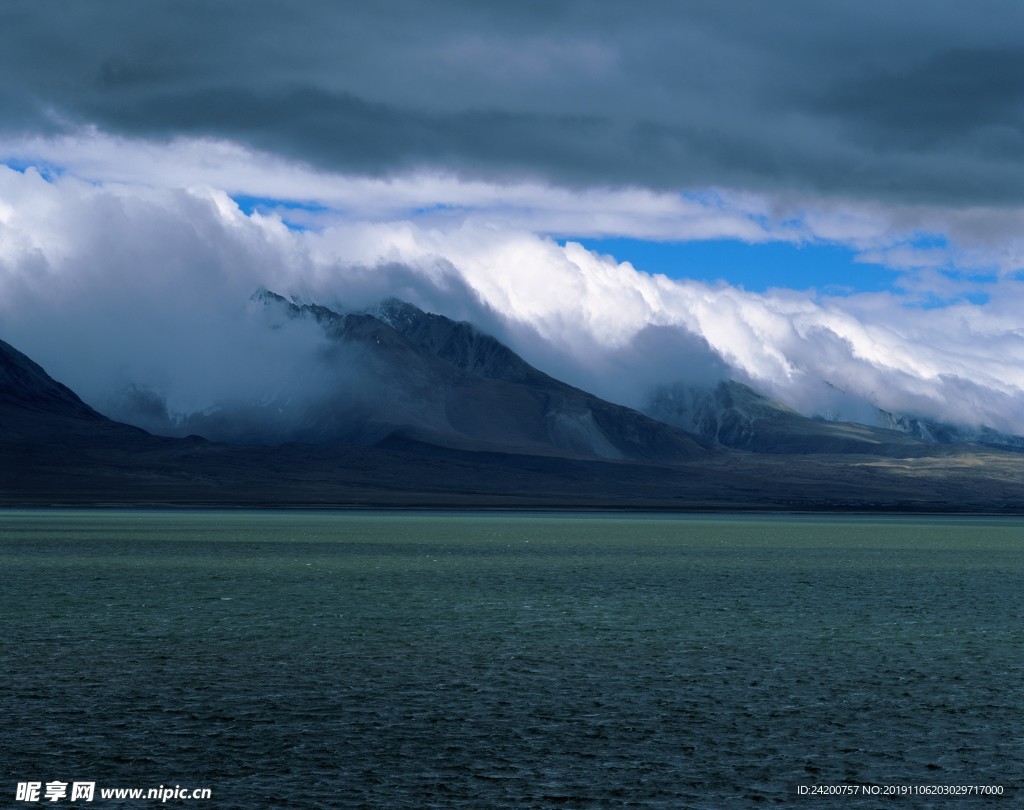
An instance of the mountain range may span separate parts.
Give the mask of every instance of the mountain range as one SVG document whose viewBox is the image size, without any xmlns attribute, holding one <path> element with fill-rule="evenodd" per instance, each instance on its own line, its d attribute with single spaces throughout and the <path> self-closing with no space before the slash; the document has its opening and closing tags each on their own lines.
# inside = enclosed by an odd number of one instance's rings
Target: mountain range
<svg viewBox="0 0 1024 810">
<path fill-rule="evenodd" d="M 541 372 L 499 341 L 477 329 L 392 298 L 362 312 L 304 303 L 261 289 L 253 302 L 279 318 L 314 322 L 323 333 L 323 373 L 329 382 L 317 396 L 292 406 L 288 420 L 275 422 L 283 404 L 270 401 L 173 419 L 149 401 L 150 427 L 189 436 L 161 436 L 104 417 L 13 347 L 0 340 L 0 504 L 70 503 L 340 506 L 456 506 L 689 509 L 838 509 L 1017 512 L 1024 508 L 1024 461 L 1011 437 L 996 436 L 998 447 L 956 440 L 956 435 L 918 435 L 896 422 L 891 429 L 807 418 L 733 380 L 705 390 L 681 386 L 660 390 L 644 413 L 601 399 Z"/>
</svg>

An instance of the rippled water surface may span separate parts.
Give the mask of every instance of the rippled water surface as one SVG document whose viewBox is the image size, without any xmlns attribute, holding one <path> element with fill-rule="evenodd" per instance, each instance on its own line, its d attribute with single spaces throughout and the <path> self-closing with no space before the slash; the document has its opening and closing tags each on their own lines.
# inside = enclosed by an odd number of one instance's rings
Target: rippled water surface
<svg viewBox="0 0 1024 810">
<path fill-rule="evenodd" d="M 17 781 L 95 781 L 98 786 L 209 786 L 214 799 L 186 805 L 212 808 L 361 807 L 382 808 L 679 807 L 831 806 L 796 794 L 799 784 L 976 784 L 1005 786 L 1002 799 L 841 800 L 836 806 L 1021 806 L 1024 766 L 1024 521 L 1016 519 L 757 518 L 582 515 L 84 511 L 0 511 L 1 805 L 13 805 Z M 146 802 L 102 802 L 90 806 L 154 806 Z"/>
</svg>

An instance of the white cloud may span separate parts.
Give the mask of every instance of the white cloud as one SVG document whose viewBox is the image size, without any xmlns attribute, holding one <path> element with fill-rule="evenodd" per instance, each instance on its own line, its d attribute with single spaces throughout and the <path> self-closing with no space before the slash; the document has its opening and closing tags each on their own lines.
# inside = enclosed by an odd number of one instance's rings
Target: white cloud
<svg viewBox="0 0 1024 810">
<path fill-rule="evenodd" d="M 1011 277 L 970 287 L 992 293 L 992 304 L 921 309 L 897 292 L 833 298 L 777 290 L 759 294 L 722 284 L 670 280 L 544 235 L 590 221 L 588 233 L 726 235 L 751 240 L 832 237 L 867 250 L 894 250 L 924 231 L 924 213 L 870 207 L 795 209 L 753 194 L 669 195 L 631 190 L 576 191 L 523 184 L 502 186 L 420 175 L 384 180 L 321 175 L 226 144 L 180 141 L 164 146 L 116 143 L 96 134 L 77 144 L 45 142 L 31 156 L 61 158 L 69 173 L 54 179 L 0 168 L 0 334 L 98 405 L 115 387 L 135 383 L 165 391 L 174 410 L 201 410 L 231 396 L 263 397 L 273 388 L 293 384 L 286 351 L 314 352 L 316 335 L 295 333 L 287 345 L 267 341 L 246 314 L 245 301 L 258 285 L 322 300 L 362 303 L 393 293 L 444 314 L 478 319 L 543 369 L 626 404 L 639 405 L 651 385 L 690 376 L 705 379 L 721 372 L 719 357 L 741 378 L 807 412 L 837 407 L 833 386 L 885 408 L 1024 432 L 1024 289 Z M 320 201 L 332 208 L 311 232 L 289 231 L 274 216 L 244 216 L 226 192 Z M 1013 256 L 1013 239 L 999 241 L 1016 220 L 1008 215 L 989 233 L 978 218 L 965 215 L 934 219 L 991 258 L 1000 250 Z M 417 207 L 456 206 L 423 216 Z M 927 267 L 912 278 L 927 285 Z"/>
<path fill-rule="evenodd" d="M 734 239 L 749 242 L 831 243 L 856 250 L 861 261 L 881 264 L 895 270 L 940 269 L 954 274 L 988 272 L 1011 276 L 1024 268 L 1024 208 L 1011 206 L 962 208 L 886 203 L 854 198 L 762 193 L 723 188 L 677 193 L 625 187 L 575 189 L 526 180 L 498 183 L 421 170 L 383 178 L 333 173 L 224 140 L 180 137 L 161 142 L 112 136 L 89 126 L 72 135 L 23 137 L 0 142 L 0 161 L 47 165 L 89 182 L 158 189 L 207 188 L 266 200 L 272 213 L 275 200 L 309 203 L 313 210 L 275 209 L 292 222 L 317 229 L 337 223 L 407 221 L 448 230 L 468 220 L 561 237 L 624 237 L 664 241 Z"/>
<path fill-rule="evenodd" d="M 322 212 L 290 213 L 310 225 L 323 226 L 339 219 L 374 222 L 414 217 L 421 223 L 448 227 L 468 217 L 538 232 L 595 237 L 624 235 L 653 239 L 735 238 L 750 241 L 792 237 L 783 227 L 769 232 L 748 207 L 760 201 L 722 192 L 691 196 L 633 188 L 592 188 L 580 191 L 527 181 L 500 184 L 423 171 L 386 178 L 334 174 L 222 140 L 180 138 L 164 143 L 116 138 L 87 128 L 75 136 L 35 137 L 0 144 L 0 160 L 52 165 L 86 181 L 166 189 L 209 187 L 224 190 L 227 194 L 314 203 L 325 207 Z"/>
</svg>

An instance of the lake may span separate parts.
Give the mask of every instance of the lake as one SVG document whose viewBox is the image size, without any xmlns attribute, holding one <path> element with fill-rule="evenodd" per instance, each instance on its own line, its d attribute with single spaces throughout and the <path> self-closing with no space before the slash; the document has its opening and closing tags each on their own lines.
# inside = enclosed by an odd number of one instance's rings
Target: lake
<svg viewBox="0 0 1024 810">
<path fill-rule="evenodd" d="M 224 808 L 500 808 L 830 806 L 832 800 L 800 795 L 817 786 L 848 786 L 835 806 L 1019 806 L 1024 775 L 1024 519 L 484 513 L 390 513 L 282 511 L 0 510 L 0 651 L 3 668 L 0 761 L 11 806 L 19 782 L 96 782 L 96 806 L 140 804 L 99 798 L 102 786 L 210 788 L 213 799 L 166 804 Z M 879 795 L 886 786 L 1000 785 L 1002 796 Z"/>
</svg>

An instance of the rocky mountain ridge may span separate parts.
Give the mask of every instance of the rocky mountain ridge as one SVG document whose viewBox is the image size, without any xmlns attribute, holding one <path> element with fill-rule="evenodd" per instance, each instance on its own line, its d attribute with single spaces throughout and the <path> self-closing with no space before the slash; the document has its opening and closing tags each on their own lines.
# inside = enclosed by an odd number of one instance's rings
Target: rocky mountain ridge
<svg viewBox="0 0 1024 810">
<path fill-rule="evenodd" d="M 822 453 L 861 454 L 902 457 L 923 455 L 935 451 L 930 442 L 896 430 L 879 428 L 850 422 L 832 422 L 806 417 L 736 381 L 723 381 L 713 388 L 697 388 L 681 385 L 662 388 L 655 394 L 645 412 L 654 418 L 692 432 L 718 445 L 759 453 Z"/>
<path fill-rule="evenodd" d="M 887 428 L 932 444 L 973 444 L 1011 452 L 1024 452 L 1024 437 L 999 431 L 987 426 L 975 427 L 958 426 L 924 418 L 903 414 L 894 414 L 879 408 L 878 416 L 880 424 Z"/>
<path fill-rule="evenodd" d="M 393 434 L 447 447 L 616 460 L 671 462 L 712 456 L 714 451 L 698 439 L 636 411 L 603 400 L 544 374 L 496 339 L 468 324 L 427 312 L 393 298 L 365 311 L 339 311 L 317 304 L 301 303 L 262 289 L 253 297 L 261 306 L 274 308 L 291 318 L 311 318 L 321 325 L 329 341 L 357 368 L 364 395 L 358 406 L 339 405 L 331 413 L 347 409 L 348 432 L 336 436 L 349 440 L 362 434 L 378 440 Z"/>
</svg>

